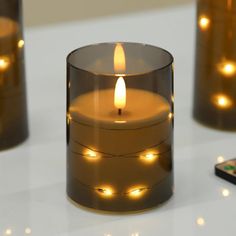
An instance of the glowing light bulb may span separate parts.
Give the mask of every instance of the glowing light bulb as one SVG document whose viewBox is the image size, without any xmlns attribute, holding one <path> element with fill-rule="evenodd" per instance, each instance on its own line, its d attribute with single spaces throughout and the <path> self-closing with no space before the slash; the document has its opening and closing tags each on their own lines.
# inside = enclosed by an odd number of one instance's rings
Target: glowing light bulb
<svg viewBox="0 0 236 236">
<path fill-rule="evenodd" d="M 98 187 L 96 190 L 101 196 L 106 197 L 112 197 L 113 193 L 113 192 L 112 188 L 108 187 Z"/>
<path fill-rule="evenodd" d="M 205 224 L 205 219 L 203 217 L 199 217 L 196 221 L 197 225 L 202 226 L 206 225 Z"/>
<path fill-rule="evenodd" d="M 223 156 L 218 156 L 217 159 L 217 163 L 223 163 L 225 159 L 224 158 Z"/>
<path fill-rule="evenodd" d="M 236 73 L 236 63 L 232 61 L 226 60 L 221 61 L 223 62 L 218 63 L 217 67 L 219 72 L 223 75 L 227 77 L 231 77 L 235 75 Z"/>
<path fill-rule="evenodd" d="M 0 56 L 0 73 L 2 70 L 2 72 L 6 71 L 9 67 L 10 65 L 10 61 L 9 57 L 5 56 Z"/>
<path fill-rule="evenodd" d="M 114 69 L 115 73 L 117 73 L 119 75 L 123 75 L 125 73 L 126 69 L 126 64 L 125 53 L 123 47 L 121 43 L 117 43 L 114 51 Z"/>
<path fill-rule="evenodd" d="M 212 99 L 214 104 L 218 107 L 222 109 L 227 109 L 231 107 L 233 103 L 231 99 L 227 96 L 222 94 L 216 94 L 218 95 L 214 95 Z"/>
<path fill-rule="evenodd" d="M 128 192 L 129 197 L 132 198 L 136 198 L 134 199 L 139 198 L 147 191 L 147 188 L 143 187 L 137 187 L 130 189 Z"/>
<path fill-rule="evenodd" d="M 199 21 L 199 25 L 202 30 L 207 30 L 209 28 L 210 24 L 210 19 L 206 16 L 200 16 Z"/>
<path fill-rule="evenodd" d="M 22 40 L 19 40 L 18 44 L 18 48 L 23 48 L 24 44 L 24 40 L 20 39 Z"/>
<path fill-rule="evenodd" d="M 117 109 L 124 109 L 126 105 L 126 87 L 125 82 L 123 78 L 124 77 L 119 77 L 116 83 L 115 89 L 114 100 L 114 104 Z"/>
<path fill-rule="evenodd" d="M 144 154 L 140 156 L 140 158 L 143 162 L 144 161 L 148 163 L 151 163 L 158 159 L 159 155 L 158 157 L 158 154 L 151 152 Z"/>
<path fill-rule="evenodd" d="M 222 193 L 221 191 L 223 197 L 229 197 L 230 195 L 230 191 L 227 189 L 222 189 Z"/>
<path fill-rule="evenodd" d="M 94 151 L 89 149 L 85 151 L 84 156 L 89 160 L 94 161 L 98 159 L 99 159 L 99 155 Z"/>
</svg>

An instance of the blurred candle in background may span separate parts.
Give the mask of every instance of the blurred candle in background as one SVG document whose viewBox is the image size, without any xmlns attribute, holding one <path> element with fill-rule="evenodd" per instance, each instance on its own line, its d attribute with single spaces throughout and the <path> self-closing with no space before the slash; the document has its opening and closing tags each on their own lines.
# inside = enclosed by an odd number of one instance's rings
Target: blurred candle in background
<svg viewBox="0 0 236 236">
<path fill-rule="evenodd" d="M 7 149 L 20 143 L 26 139 L 28 135 L 27 116 L 25 82 L 24 59 L 24 54 L 23 49 L 24 43 L 22 31 L 21 16 L 21 0 L 0 0 L 0 150 Z"/>
<path fill-rule="evenodd" d="M 229 130 L 236 130 L 236 76 L 236 20 L 235 16 L 236 6 L 236 0 L 197 0 L 197 29 L 196 52 L 195 75 L 194 98 L 194 104 L 193 115 L 196 120 L 204 124 L 218 129 Z"/>
</svg>

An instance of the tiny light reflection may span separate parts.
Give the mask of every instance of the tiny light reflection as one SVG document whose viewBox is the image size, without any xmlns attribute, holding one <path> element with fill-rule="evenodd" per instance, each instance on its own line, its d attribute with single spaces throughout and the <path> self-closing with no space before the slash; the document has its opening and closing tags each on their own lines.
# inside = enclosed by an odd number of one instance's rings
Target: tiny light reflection
<svg viewBox="0 0 236 236">
<path fill-rule="evenodd" d="M 230 191 L 229 190 L 225 188 L 226 189 L 222 189 L 221 193 L 223 197 L 227 198 L 228 197 L 230 196 Z"/>
<path fill-rule="evenodd" d="M 115 123 L 123 124 L 128 122 L 127 121 L 123 120 L 116 120 Z"/>
<path fill-rule="evenodd" d="M 173 113 L 169 113 L 168 118 L 171 120 L 173 117 Z"/>
<path fill-rule="evenodd" d="M 206 223 L 204 218 L 203 217 L 199 217 L 199 219 L 198 217 L 196 221 L 197 225 L 202 226 L 204 226 Z"/>
<path fill-rule="evenodd" d="M 69 126 L 71 119 L 72 121 L 72 118 L 70 114 L 68 112 L 67 117 L 67 123 Z"/>
<path fill-rule="evenodd" d="M 206 16 L 200 16 L 199 21 L 199 25 L 202 30 L 207 30 L 209 28 L 210 24 L 210 19 Z"/>
<path fill-rule="evenodd" d="M 223 156 L 218 156 L 217 159 L 217 163 L 219 163 L 219 164 L 224 162 L 224 160 L 225 160 Z"/>
</svg>

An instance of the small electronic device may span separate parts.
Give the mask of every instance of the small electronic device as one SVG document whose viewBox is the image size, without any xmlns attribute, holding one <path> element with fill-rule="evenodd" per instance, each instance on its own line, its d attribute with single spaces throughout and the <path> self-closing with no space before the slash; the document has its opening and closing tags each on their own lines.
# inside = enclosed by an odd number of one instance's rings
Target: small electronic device
<svg viewBox="0 0 236 236">
<path fill-rule="evenodd" d="M 215 173 L 217 176 L 222 178 L 234 184 L 236 184 L 236 159 L 232 159 L 215 165 Z"/>
</svg>

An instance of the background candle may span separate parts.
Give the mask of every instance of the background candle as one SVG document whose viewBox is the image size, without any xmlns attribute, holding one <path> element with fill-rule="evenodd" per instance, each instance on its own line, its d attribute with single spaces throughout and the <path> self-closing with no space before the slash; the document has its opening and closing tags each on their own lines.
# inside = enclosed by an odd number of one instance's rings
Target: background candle
<svg viewBox="0 0 236 236">
<path fill-rule="evenodd" d="M 108 74 L 97 75 L 94 61 L 101 57 L 99 71 L 104 70 L 103 63 L 108 63 L 110 58 L 113 64 L 112 57 L 116 48 L 114 44 L 101 44 L 94 48 L 95 53 L 87 62 L 90 71 L 85 72 L 83 68 L 74 70 L 74 67 L 68 67 L 70 76 L 68 82 L 69 86 L 68 91 L 67 130 L 68 150 L 68 181 L 67 189 L 69 197 L 80 204 L 98 209 L 118 211 L 137 210 L 154 206 L 168 199 L 172 194 L 172 118 L 172 85 L 171 81 L 172 73 L 171 63 L 173 58 L 166 52 L 158 48 L 136 44 L 125 44 L 126 64 L 125 71 L 122 75 L 126 85 L 126 93 L 120 93 L 126 96 L 125 102 L 122 106 L 122 114 L 117 113 L 121 104 L 114 101 L 115 90 L 119 76 L 116 68 L 105 65 Z M 135 57 L 129 50 L 140 53 L 140 50 L 147 51 L 154 48 L 157 52 L 157 64 L 161 63 L 156 72 L 147 73 L 150 68 L 142 62 L 143 74 L 131 74 L 131 70 L 135 69 L 135 64 L 148 58 Z M 78 51 L 68 57 L 68 63 L 77 62 L 83 54 Z M 90 51 L 90 46 L 81 50 Z M 85 86 L 80 88 L 80 82 Z M 100 50 L 106 54 L 99 53 Z M 165 68 L 166 62 L 169 66 Z M 94 75 L 90 72 L 94 70 Z"/>
<path fill-rule="evenodd" d="M 215 128 L 227 130 L 236 130 L 236 76 L 236 49 L 235 45 L 236 37 L 236 20 L 235 16 L 236 6 L 236 0 L 199 0 L 197 3 L 197 29 L 196 52 L 194 103 L 193 115 L 196 120 L 204 124 Z"/>
<path fill-rule="evenodd" d="M 23 50 L 24 42 L 22 38 L 21 15 L 21 1 L 17 0 L 0 0 L 0 76 L 0 150 L 14 146 L 25 140 L 28 135 L 26 102 L 25 87 L 24 55 Z"/>
</svg>

